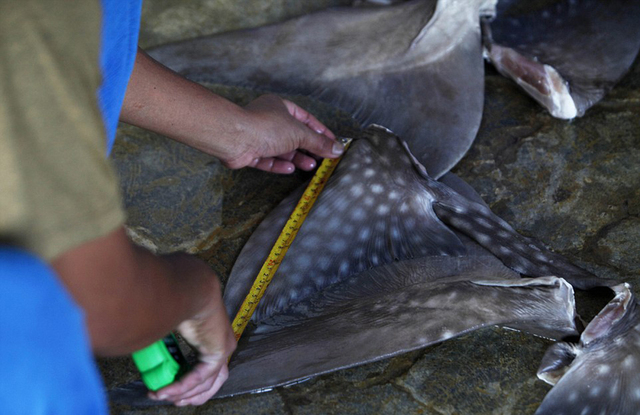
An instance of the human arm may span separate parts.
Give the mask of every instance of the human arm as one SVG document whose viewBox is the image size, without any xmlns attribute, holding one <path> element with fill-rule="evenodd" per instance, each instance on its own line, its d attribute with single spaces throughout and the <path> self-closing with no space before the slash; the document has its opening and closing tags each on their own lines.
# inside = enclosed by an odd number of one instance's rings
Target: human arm
<svg viewBox="0 0 640 415">
<path fill-rule="evenodd" d="M 215 94 L 198 84 L 186 79 L 160 64 L 139 49 L 133 72 L 128 85 L 121 115 L 122 121 L 157 132 L 219 158 L 226 166 L 234 169 L 249 166 L 278 173 L 292 173 L 296 167 L 307 170 L 315 168 L 316 160 L 300 150 L 322 157 L 335 158 L 341 154 L 343 146 L 335 141 L 334 134 L 309 113 L 291 102 L 272 95 L 261 96 L 243 108 Z"/>
<path fill-rule="evenodd" d="M 127 354 L 146 346 L 180 325 L 187 340 L 198 347 L 201 363 L 177 383 L 160 391 L 166 394 L 165 398 L 179 405 L 203 403 L 215 393 L 226 379 L 227 374 L 226 361 L 235 348 L 235 341 L 223 303 L 218 279 L 206 264 L 194 257 L 184 254 L 157 256 L 132 244 L 122 227 L 105 236 L 85 243 L 63 253 L 52 261 L 52 265 L 74 298 L 84 310 L 93 349 L 96 354 L 106 356 Z"/>
</svg>

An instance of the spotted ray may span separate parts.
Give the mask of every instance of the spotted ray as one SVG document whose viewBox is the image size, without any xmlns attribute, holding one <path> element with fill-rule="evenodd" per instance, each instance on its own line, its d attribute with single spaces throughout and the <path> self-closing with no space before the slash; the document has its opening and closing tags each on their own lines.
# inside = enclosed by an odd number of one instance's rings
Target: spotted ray
<svg viewBox="0 0 640 415">
<path fill-rule="evenodd" d="M 479 127 L 483 105 L 484 75 L 479 17 L 481 13 L 492 13 L 494 0 L 417 0 L 385 8 L 351 7 L 335 8 L 303 16 L 276 25 L 227 33 L 165 45 L 149 51 L 154 58 L 193 80 L 245 86 L 280 93 L 290 93 L 311 96 L 348 112 L 364 125 L 375 123 L 387 126 L 406 140 L 412 151 L 427 168 L 433 177 L 439 177 L 457 163 L 470 147 Z"/>
<path fill-rule="evenodd" d="M 366 138 L 356 141 L 333 175 L 280 266 L 279 270 L 254 315 L 254 321 L 260 321 L 284 310 L 298 301 L 362 271 L 396 261 L 402 261 L 423 256 L 461 256 L 467 251 L 460 241 L 459 233 L 464 233 L 517 272 L 534 277 L 553 275 L 561 276 L 580 289 L 612 284 L 572 264 L 562 257 L 549 251 L 539 242 L 519 234 L 507 223 L 493 214 L 468 185 L 463 188 L 460 182 L 447 178 L 446 183 L 456 186 L 461 192 L 429 177 L 425 169 L 391 133 L 375 127 L 368 131 Z M 231 273 L 225 294 L 225 302 L 230 316 L 235 314 L 262 264 L 260 258 L 266 258 L 303 189 L 299 189 L 276 208 L 263 222 L 246 244 Z"/>
<path fill-rule="evenodd" d="M 217 397 L 257 391 L 420 348 L 489 325 L 505 325 L 555 339 L 577 335 L 572 287 L 563 279 L 547 275 L 569 275 L 587 285 L 607 284 L 548 251 L 538 243 L 521 237 L 507 224 L 496 217 L 467 184 L 449 174 L 440 182 L 432 180 L 399 139 L 383 128 L 372 127 L 353 143 L 319 197 L 274 277 L 253 318 L 254 325 L 245 333 L 230 364 L 230 377 Z M 224 297 L 229 314 L 234 315 L 300 195 L 300 190 L 290 196 L 265 219 L 244 247 L 229 277 Z M 111 400 L 136 405 L 149 405 L 140 386 L 127 385 L 111 392 Z M 519 272 L 540 278 L 521 278 Z M 504 265 L 502 261 L 517 268 L 518 273 Z"/>
<path fill-rule="evenodd" d="M 288 252 L 258 308 L 253 320 L 257 327 L 240 346 L 231 366 L 231 377 L 221 394 L 233 394 L 291 382 L 301 378 L 377 359 L 420 347 L 490 324 L 501 324 L 556 338 L 573 331 L 573 300 L 564 281 L 556 278 L 523 279 L 499 260 L 530 276 L 569 275 L 582 286 L 607 285 L 608 281 L 598 279 L 547 250 L 539 243 L 519 235 L 507 224 L 494 216 L 470 187 L 449 175 L 443 180 L 460 192 L 430 178 L 402 144 L 385 131 L 373 127 L 365 138 L 355 142 L 328 183 Z M 234 315 L 268 252 L 299 195 L 294 194 L 267 217 L 246 245 L 234 267 L 225 291 L 225 303 L 230 314 Z M 288 363 L 285 368 L 278 368 L 285 355 Z M 439 215 L 450 223 L 450 227 L 441 221 Z"/>
<path fill-rule="evenodd" d="M 553 116 L 568 119 L 583 115 L 586 110 L 600 100 L 629 69 L 640 49 L 640 3 L 636 1 L 616 0 L 568 0 L 540 2 L 525 2 L 517 0 L 501 0 L 498 4 L 496 18 L 489 24 L 484 24 L 485 40 L 489 58 L 501 73 L 513 79 L 535 99 L 548 109 Z"/>
<path fill-rule="evenodd" d="M 581 414 L 640 414 L 640 308 L 627 283 L 613 287 L 616 297 L 595 317 L 582 334 L 579 344 L 556 343 L 546 353 L 538 373 L 540 378 L 554 385 L 535 414 L 541 415 L 552 414 L 576 415 Z"/>
</svg>

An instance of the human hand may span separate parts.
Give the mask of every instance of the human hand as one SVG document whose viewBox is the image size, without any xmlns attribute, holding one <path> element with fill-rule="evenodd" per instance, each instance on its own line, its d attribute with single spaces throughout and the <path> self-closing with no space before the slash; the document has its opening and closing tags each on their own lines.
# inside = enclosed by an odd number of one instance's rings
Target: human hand
<svg viewBox="0 0 640 415">
<path fill-rule="evenodd" d="M 235 337 L 226 311 L 221 298 L 219 284 L 216 277 L 214 291 L 212 297 L 203 310 L 191 319 L 185 321 L 178 326 L 178 330 L 189 344 L 198 349 L 200 362 L 186 374 L 176 382 L 157 391 L 148 393 L 151 399 L 172 401 L 176 406 L 200 405 L 210 399 L 221 387 L 228 377 L 227 360 L 236 348 Z"/>
<path fill-rule="evenodd" d="M 247 116 L 239 140 L 233 148 L 228 149 L 227 154 L 220 154 L 219 157 L 228 168 L 236 169 L 248 166 L 275 173 L 292 173 L 296 168 L 311 170 L 316 167 L 317 161 L 312 155 L 325 158 L 337 158 L 344 150 L 344 146 L 335 140 L 335 135 L 312 115 L 294 103 L 274 95 L 264 95 L 249 103 L 245 108 Z"/>
</svg>

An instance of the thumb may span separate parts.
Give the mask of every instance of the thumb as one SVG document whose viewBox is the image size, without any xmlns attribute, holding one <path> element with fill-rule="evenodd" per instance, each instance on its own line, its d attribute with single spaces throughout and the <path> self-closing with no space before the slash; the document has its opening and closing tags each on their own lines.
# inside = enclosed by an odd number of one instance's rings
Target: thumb
<svg viewBox="0 0 640 415">
<path fill-rule="evenodd" d="M 344 150 L 344 145 L 335 140 L 335 135 L 323 124 L 308 112 L 289 100 L 282 100 L 290 114 L 298 121 L 305 125 L 310 131 L 305 131 L 300 139 L 299 148 L 306 150 L 318 156 L 325 158 L 334 158 L 340 156 Z"/>
</svg>

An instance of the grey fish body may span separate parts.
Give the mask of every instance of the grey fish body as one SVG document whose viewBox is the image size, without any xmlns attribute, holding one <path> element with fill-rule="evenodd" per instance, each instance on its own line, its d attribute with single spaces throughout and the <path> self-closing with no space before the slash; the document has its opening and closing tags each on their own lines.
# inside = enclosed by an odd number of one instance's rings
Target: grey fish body
<svg viewBox="0 0 640 415">
<path fill-rule="evenodd" d="M 424 256 L 463 256 L 469 249 L 460 241 L 460 232 L 467 235 L 513 270 L 531 277 L 561 275 L 578 288 L 590 288 L 611 285 L 609 281 L 598 278 L 548 250 L 539 242 L 519 234 L 507 223 L 493 214 L 469 186 L 462 188 L 464 195 L 444 184 L 430 178 L 424 168 L 394 136 L 379 128 L 369 129 L 366 139 L 357 140 L 344 158 L 318 199 L 310 217 L 305 221 L 254 315 L 254 321 L 258 322 L 284 310 L 299 301 L 351 276 L 377 266 Z M 229 315 L 235 315 L 303 190 L 299 189 L 282 203 L 267 217 L 245 245 L 231 273 L 225 292 L 225 301 Z M 461 188 L 464 182 L 447 178 L 447 183 Z"/>
<path fill-rule="evenodd" d="M 554 385 L 535 414 L 541 415 L 546 414 L 640 414 L 640 309 L 628 284 L 621 284 L 613 288 L 616 293 L 615 297 L 590 323 L 582 334 L 579 344 L 556 343 L 546 353 L 538 373 L 540 378 Z"/>
<path fill-rule="evenodd" d="M 449 174 L 440 182 L 432 180 L 402 142 L 386 130 L 374 127 L 363 132 L 363 137 L 355 141 L 328 182 L 300 230 L 266 292 L 253 319 L 255 327 L 245 333 L 230 364 L 230 377 L 217 396 L 221 397 L 266 390 L 275 386 L 297 382 L 312 376 L 384 358 L 446 340 L 466 332 L 493 325 L 508 326 L 557 340 L 577 335 L 572 287 L 564 280 L 550 275 L 571 274 L 574 281 L 590 285 L 608 285 L 530 240 L 522 238 L 507 224 L 495 216 L 468 185 Z M 263 221 L 242 250 L 226 285 L 224 300 L 230 315 L 235 314 L 300 195 L 300 190 L 287 198 Z M 110 391 L 111 401 L 143 406 L 156 404 L 145 399 L 142 384 L 130 384 Z M 540 278 L 520 278 L 521 271 Z"/>
<path fill-rule="evenodd" d="M 510 0 L 502 0 L 498 3 L 496 19 L 485 25 L 485 45 L 488 50 L 488 57 L 502 74 L 513 79 L 555 117 L 568 119 L 583 115 L 585 111 L 600 100 L 629 69 L 640 49 L 640 3 L 635 1 L 615 0 L 568 0 L 556 1 L 540 6 L 534 3 Z"/>
<path fill-rule="evenodd" d="M 419 0 L 383 8 L 347 7 L 330 9 L 296 18 L 277 25 L 221 34 L 167 45 L 150 50 L 150 54 L 162 63 L 194 80 L 252 87 L 273 92 L 301 94 L 314 97 L 349 112 L 363 125 L 374 123 L 387 126 L 406 140 L 414 154 L 427 168 L 433 177 L 439 177 L 459 161 L 469 148 L 479 128 L 483 105 L 484 75 L 479 17 L 481 10 L 490 9 L 493 1 Z"/>
<path fill-rule="evenodd" d="M 471 188 L 459 180 L 444 176 L 447 183 L 459 188 L 469 199 L 444 184 L 432 180 L 399 141 L 382 129 L 369 129 L 366 139 L 357 140 L 344 158 L 300 230 L 254 315 L 255 330 L 246 335 L 231 363 L 230 379 L 220 392 L 222 396 L 264 389 L 419 348 L 488 325 L 505 325 L 552 338 L 560 338 L 576 333 L 572 291 L 567 283 L 555 277 L 525 279 L 502 263 L 500 255 L 536 277 L 573 269 L 576 279 L 600 286 L 602 282 L 538 245 L 526 245 L 514 236 L 515 231 L 493 215 Z M 224 297 L 229 313 L 235 314 L 299 195 L 294 194 L 266 218 L 246 244 L 231 273 Z M 458 208 L 459 218 L 448 218 L 450 226 L 441 221 L 434 206 L 440 203 Z M 492 253 L 472 240 L 481 240 L 486 247 L 495 247 Z M 538 268 L 545 263 L 549 265 L 543 272 Z M 518 249 L 498 249 L 517 245 Z"/>
</svg>

